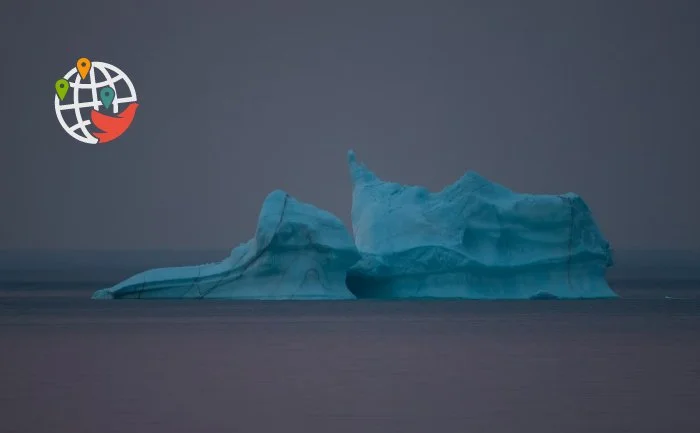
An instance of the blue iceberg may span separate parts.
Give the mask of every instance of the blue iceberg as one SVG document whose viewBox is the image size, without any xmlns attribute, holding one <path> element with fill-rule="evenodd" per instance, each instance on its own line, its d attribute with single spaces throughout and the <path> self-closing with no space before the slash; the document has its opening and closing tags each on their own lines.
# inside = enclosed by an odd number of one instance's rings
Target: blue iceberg
<svg viewBox="0 0 700 433">
<path fill-rule="evenodd" d="M 99 290 L 93 294 L 93 299 L 145 298 L 222 299 L 356 299 L 346 286 L 346 272 L 360 257 L 344 224 L 333 214 L 297 200 L 280 190 L 269 193 L 263 204 L 254 238 L 234 249 L 229 256 L 220 262 L 195 266 L 155 269 L 138 274 L 110 288 Z"/>
<path fill-rule="evenodd" d="M 606 298 L 617 297 L 605 281 L 605 271 L 612 263 L 611 249 L 598 228 L 586 203 L 577 194 L 547 195 L 520 194 L 494 183 L 471 171 L 436 194 L 418 186 L 406 186 L 381 180 L 363 164 L 357 162 L 354 153 L 349 151 L 348 160 L 353 187 L 352 206 L 352 221 L 355 243 L 362 257 L 348 272 L 348 286 L 358 298 L 440 298 L 507 299 Z"/>
<path fill-rule="evenodd" d="M 297 200 L 282 191 L 274 191 L 264 200 L 254 238 L 236 248 L 221 262 L 193 266 L 155 269 L 140 273 L 110 288 L 99 290 L 92 295 L 94 299 L 136 298 L 229 299 L 272 299 L 440 298 L 495 299 L 519 299 L 608 298 L 617 297 L 605 280 L 606 269 L 613 264 L 610 245 L 601 234 L 585 202 L 577 194 L 539 195 L 516 193 L 471 171 L 440 192 L 432 193 L 424 188 L 383 181 L 358 161 L 350 150 L 348 160 L 353 185 L 352 206 L 353 239 L 341 221 L 333 214 Z"/>
</svg>

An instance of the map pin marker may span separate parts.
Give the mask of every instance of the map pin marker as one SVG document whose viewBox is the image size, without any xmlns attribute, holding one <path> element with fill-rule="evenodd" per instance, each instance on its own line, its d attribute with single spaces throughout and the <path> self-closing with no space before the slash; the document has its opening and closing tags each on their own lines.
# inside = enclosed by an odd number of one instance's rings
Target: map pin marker
<svg viewBox="0 0 700 433">
<path fill-rule="evenodd" d="M 66 79 L 62 78 L 58 80 L 57 80 L 55 84 L 55 89 L 58 96 L 60 100 L 64 99 L 68 91 L 69 87 L 69 83 Z"/>
<path fill-rule="evenodd" d="M 85 79 L 90 70 L 91 67 L 91 63 L 89 59 L 85 58 L 81 58 L 77 60 L 76 66 L 78 71 L 82 79 Z"/>
<path fill-rule="evenodd" d="M 101 101 L 106 109 L 109 109 L 114 98 L 115 94 L 114 90 L 110 87 L 105 87 L 100 90 L 99 96 Z"/>
</svg>

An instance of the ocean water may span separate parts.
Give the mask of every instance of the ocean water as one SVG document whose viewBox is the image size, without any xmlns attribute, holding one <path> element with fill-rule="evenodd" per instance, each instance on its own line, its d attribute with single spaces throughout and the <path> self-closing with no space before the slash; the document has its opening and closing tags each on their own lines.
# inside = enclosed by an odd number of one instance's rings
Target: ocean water
<svg viewBox="0 0 700 433">
<path fill-rule="evenodd" d="M 19 282 L 6 277 L 0 288 L 0 432 L 132 432 L 364 432 L 573 432 L 700 432 L 700 282 L 630 281 L 612 285 L 624 299 L 581 301 L 404 301 L 268 302 L 181 301 L 90 301 L 91 292 L 118 280 L 100 281 L 96 271 L 92 282 L 83 273 L 79 280 L 23 277 Z"/>
</svg>

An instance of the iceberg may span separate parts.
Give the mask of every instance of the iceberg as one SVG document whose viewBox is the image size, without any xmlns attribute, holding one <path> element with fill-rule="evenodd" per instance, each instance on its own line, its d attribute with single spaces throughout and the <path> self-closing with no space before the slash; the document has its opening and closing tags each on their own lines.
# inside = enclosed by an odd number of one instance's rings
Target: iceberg
<svg viewBox="0 0 700 433">
<path fill-rule="evenodd" d="M 194 266 L 154 269 L 140 273 L 112 287 L 95 291 L 92 299 L 147 298 L 188 299 L 259 299 L 264 300 L 309 299 L 356 299 L 346 286 L 346 272 L 360 258 L 351 236 L 341 220 L 331 213 L 299 201 L 278 189 L 267 196 L 260 211 L 257 228 L 254 238 L 232 250 L 231 255 L 220 262 Z"/>
<path fill-rule="evenodd" d="M 576 298 L 617 298 L 605 280 L 605 272 L 613 263 L 610 245 L 601 233 L 586 203 L 577 194 L 545 195 L 516 193 L 471 171 L 439 192 L 430 192 L 426 188 L 383 181 L 356 159 L 354 152 L 349 150 L 348 161 L 353 188 L 351 217 L 354 239 L 339 218 L 328 212 L 297 200 L 281 190 L 271 192 L 263 203 L 254 237 L 236 248 L 222 261 L 203 265 L 154 269 L 137 274 L 114 286 L 96 291 L 92 299 L 256 299 L 267 300 L 306 299 L 409 298 L 522 299 L 542 300 Z"/>
<path fill-rule="evenodd" d="M 439 192 L 431 192 L 421 186 L 409 186 L 383 181 L 359 161 L 352 150 L 348 154 L 348 163 L 353 186 L 351 215 L 355 244 L 362 258 L 348 270 L 347 286 L 359 298 L 431 298 L 520 299 L 609 298 L 617 297 L 605 281 L 605 271 L 613 262 L 609 242 L 603 237 L 586 203 L 577 194 L 543 195 L 516 193 L 471 171 Z"/>
</svg>

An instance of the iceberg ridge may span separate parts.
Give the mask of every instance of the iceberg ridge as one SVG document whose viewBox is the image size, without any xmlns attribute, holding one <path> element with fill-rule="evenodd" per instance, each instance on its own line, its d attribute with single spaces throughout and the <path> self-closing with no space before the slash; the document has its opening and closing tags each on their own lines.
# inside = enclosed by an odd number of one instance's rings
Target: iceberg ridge
<svg viewBox="0 0 700 433">
<path fill-rule="evenodd" d="M 333 214 L 297 200 L 278 189 L 267 196 L 260 212 L 257 229 L 253 239 L 233 249 L 230 256 L 219 262 L 195 266 L 154 269 L 140 273 L 110 288 L 99 290 L 93 294 L 93 299 L 136 298 L 243 299 L 354 299 L 354 295 L 345 286 L 346 270 L 360 258 L 351 237 L 342 222 Z"/>
<path fill-rule="evenodd" d="M 353 186 L 352 221 L 355 243 L 362 257 L 348 272 L 348 287 L 359 297 L 382 298 L 433 298 L 522 299 L 540 298 L 543 293 L 555 298 L 601 298 L 617 296 L 608 286 L 604 276 L 606 268 L 613 265 L 609 242 L 603 238 L 585 202 L 577 194 L 541 195 L 516 193 L 471 171 L 441 191 L 433 193 L 424 188 L 383 181 L 355 158 L 354 151 L 348 154 L 349 170 Z"/>
</svg>

